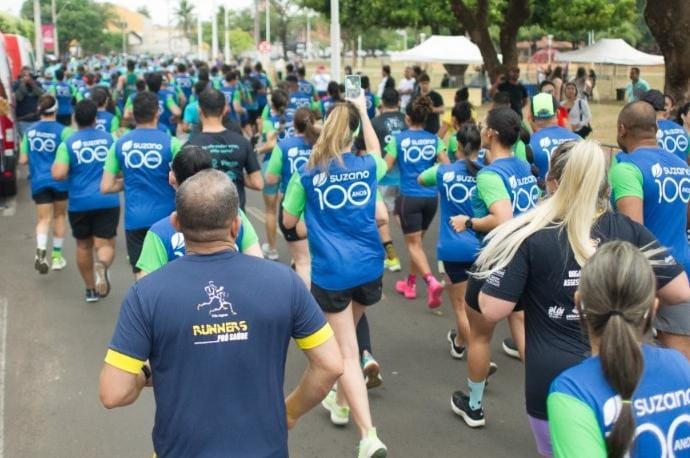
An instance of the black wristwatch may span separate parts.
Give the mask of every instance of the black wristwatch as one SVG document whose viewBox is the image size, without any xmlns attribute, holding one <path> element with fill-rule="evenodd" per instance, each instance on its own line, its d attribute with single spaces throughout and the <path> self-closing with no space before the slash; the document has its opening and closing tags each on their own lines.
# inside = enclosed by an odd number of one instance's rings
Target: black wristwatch
<svg viewBox="0 0 690 458">
<path fill-rule="evenodd" d="M 468 229 L 473 230 L 473 223 L 472 218 L 468 218 L 465 223 L 465 229 Z"/>
<path fill-rule="evenodd" d="M 141 369 L 143 373 L 145 376 L 145 380 L 147 383 L 150 379 L 152 375 L 150 368 L 146 365 L 143 365 Z"/>
</svg>

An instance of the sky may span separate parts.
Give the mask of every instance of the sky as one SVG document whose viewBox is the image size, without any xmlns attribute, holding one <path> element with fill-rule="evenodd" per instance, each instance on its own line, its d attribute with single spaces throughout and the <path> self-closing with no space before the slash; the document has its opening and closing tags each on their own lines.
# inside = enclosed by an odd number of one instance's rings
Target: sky
<svg viewBox="0 0 690 458">
<path fill-rule="evenodd" d="M 151 13 L 154 24 L 166 25 L 168 18 L 168 11 L 170 11 L 171 22 L 174 22 L 174 13 L 179 0 L 109 0 L 109 2 L 123 6 L 133 10 L 141 6 L 146 5 Z M 249 7 L 253 5 L 253 0 L 189 0 L 194 6 L 196 11 L 201 13 L 202 18 L 206 19 L 211 17 L 214 2 L 217 6 L 226 5 L 233 10 L 240 10 Z M 18 15 L 22 2 L 21 0 L 0 0 L 0 10 L 9 12 L 15 15 Z"/>
</svg>

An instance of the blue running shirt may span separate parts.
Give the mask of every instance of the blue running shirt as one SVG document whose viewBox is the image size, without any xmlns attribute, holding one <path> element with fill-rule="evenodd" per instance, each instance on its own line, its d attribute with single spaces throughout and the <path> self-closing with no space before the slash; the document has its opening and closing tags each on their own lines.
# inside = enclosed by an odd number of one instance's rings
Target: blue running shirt
<svg viewBox="0 0 690 458">
<path fill-rule="evenodd" d="M 54 161 L 57 149 L 61 142 L 71 133 L 70 129 L 55 121 L 38 121 L 30 126 L 23 138 L 20 147 L 20 154 L 24 155 L 28 155 L 29 163 L 29 169 L 31 176 L 30 182 L 32 194 L 36 194 L 41 190 L 49 188 L 58 191 L 67 191 L 68 186 L 67 182 L 53 180 L 51 173 L 51 168 Z"/>
</svg>

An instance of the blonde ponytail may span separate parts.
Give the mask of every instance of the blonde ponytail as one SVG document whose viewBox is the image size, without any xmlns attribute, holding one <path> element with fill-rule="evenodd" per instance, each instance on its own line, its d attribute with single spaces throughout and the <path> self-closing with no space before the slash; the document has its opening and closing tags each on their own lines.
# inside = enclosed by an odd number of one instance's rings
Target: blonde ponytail
<svg viewBox="0 0 690 458">
<path fill-rule="evenodd" d="M 312 150 L 308 165 L 312 169 L 318 167 L 325 171 L 332 160 L 338 160 L 342 165 L 342 153 L 353 142 L 353 133 L 350 127 L 350 109 L 348 105 L 343 103 L 339 103 L 334 105 Z"/>
<path fill-rule="evenodd" d="M 574 253 L 576 261 L 581 265 L 595 252 L 595 245 L 591 238 L 591 230 L 600 211 L 609 210 L 607 175 L 607 158 L 598 143 L 590 140 L 585 140 L 562 145 L 558 148 L 569 148 L 568 152 L 558 155 L 567 160 L 560 177 L 554 177 L 560 182 L 557 191 L 550 197 L 538 204 L 536 208 L 504 223 L 487 235 L 487 245 L 481 252 L 476 262 L 478 278 L 485 278 L 507 266 L 523 242 L 535 232 L 548 227 L 559 228 L 566 231 L 569 244 Z"/>
</svg>

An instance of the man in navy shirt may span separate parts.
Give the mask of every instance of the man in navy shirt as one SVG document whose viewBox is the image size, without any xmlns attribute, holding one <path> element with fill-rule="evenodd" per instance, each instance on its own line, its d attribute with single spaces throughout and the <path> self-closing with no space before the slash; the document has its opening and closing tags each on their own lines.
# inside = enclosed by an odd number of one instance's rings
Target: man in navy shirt
<svg viewBox="0 0 690 458">
<path fill-rule="evenodd" d="M 156 414 L 153 435 L 154 450 L 158 456 L 195 456 L 199 457 L 240 456 L 288 457 L 287 431 L 304 414 L 324 398 L 343 370 L 342 358 L 332 332 L 322 312 L 300 278 L 286 266 L 235 252 L 235 238 L 239 230 L 239 200 L 236 188 L 226 175 L 216 170 L 204 170 L 186 180 L 178 190 L 172 222 L 184 234 L 187 254 L 136 282 L 125 297 L 100 377 L 100 398 L 105 407 L 112 408 L 133 403 L 145 386 L 153 386 L 156 402 Z M 291 337 L 305 353 L 310 363 L 298 386 L 285 398 L 283 392 L 285 361 Z"/>
</svg>

